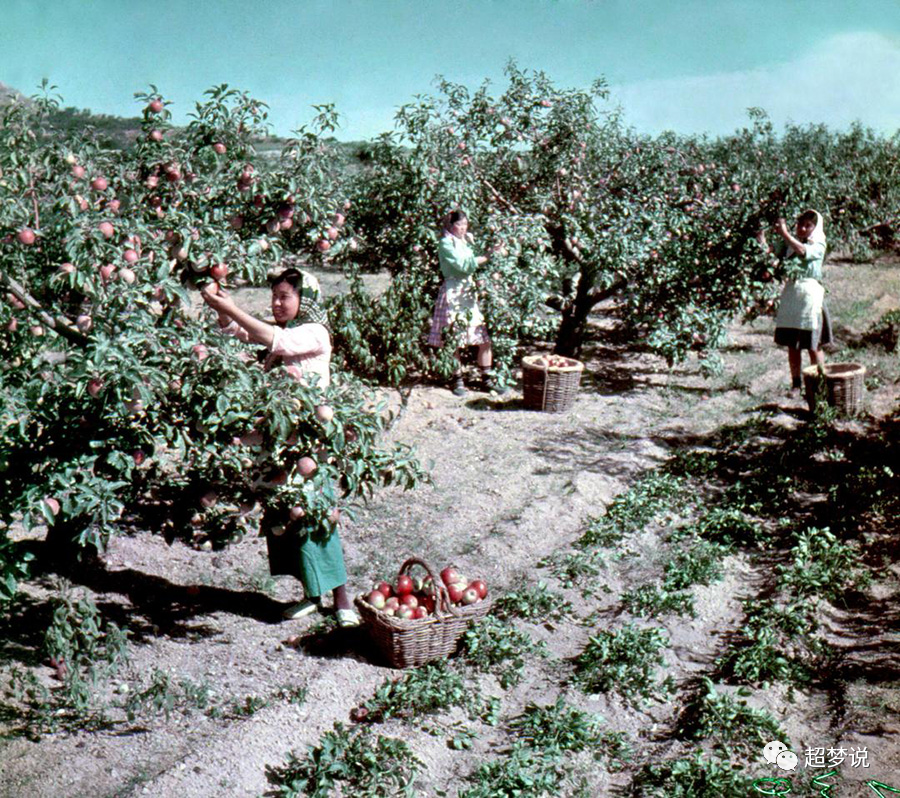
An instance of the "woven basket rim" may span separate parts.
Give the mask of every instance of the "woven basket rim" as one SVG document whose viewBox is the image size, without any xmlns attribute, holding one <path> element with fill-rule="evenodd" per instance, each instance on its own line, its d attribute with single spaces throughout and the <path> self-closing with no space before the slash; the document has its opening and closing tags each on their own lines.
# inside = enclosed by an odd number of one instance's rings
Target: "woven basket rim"
<svg viewBox="0 0 900 798">
<path fill-rule="evenodd" d="M 382 625 L 398 630 L 407 630 L 450 619 L 456 619 L 467 620 L 471 613 L 470 608 L 476 608 L 487 613 L 492 605 L 492 597 L 489 595 L 474 604 L 454 607 L 460 614 L 448 614 L 442 615 L 432 614 L 424 618 L 412 619 L 406 619 L 389 615 L 369 603 L 366 599 L 367 593 L 364 592 L 355 597 L 355 602 L 360 609 L 372 614 Z"/>
<path fill-rule="evenodd" d="M 540 357 L 545 357 L 545 355 L 530 355 L 522 357 L 522 366 L 526 368 L 532 368 L 539 371 L 558 372 L 574 372 L 584 370 L 584 363 L 568 356 L 557 356 L 564 357 L 568 360 L 573 361 L 575 365 L 571 366 L 542 366 L 532 362 Z"/>
<path fill-rule="evenodd" d="M 826 378 L 851 378 L 865 375 L 866 369 L 864 365 L 850 362 L 838 362 L 826 364 L 822 367 Z M 818 377 L 819 371 L 819 365 L 812 365 L 804 368 L 803 371 L 804 376 L 814 377 Z"/>
</svg>

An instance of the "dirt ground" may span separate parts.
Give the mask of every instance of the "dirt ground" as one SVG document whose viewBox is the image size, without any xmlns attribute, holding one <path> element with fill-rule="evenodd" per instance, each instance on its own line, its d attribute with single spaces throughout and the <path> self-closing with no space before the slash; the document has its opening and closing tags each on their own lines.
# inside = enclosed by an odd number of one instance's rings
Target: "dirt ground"
<svg viewBox="0 0 900 798">
<path fill-rule="evenodd" d="M 601 336 L 609 323 L 601 307 L 593 318 L 598 332 L 585 352 L 586 371 L 575 407 L 562 415 L 523 410 L 521 390 L 499 397 L 474 392 L 460 400 L 438 385 L 413 387 L 404 408 L 397 392 L 385 391 L 392 407 L 401 413 L 387 437 L 413 444 L 431 471 L 434 484 L 408 492 L 390 488 L 359 507 L 341 531 L 353 592 L 365 590 L 380 577 L 393 577 L 405 556 L 419 556 L 439 569 L 452 562 L 470 576 L 484 577 L 495 595 L 543 579 L 568 597 L 582 616 L 589 608 L 579 591 L 562 589 L 537 562 L 573 544 L 589 517 L 601 515 L 611 499 L 674 452 L 765 405 L 778 405 L 777 419 L 787 425 L 799 423 L 803 399 L 786 399 L 787 358 L 770 343 L 772 319 L 734 328 L 722 377 L 705 381 L 693 360 L 670 370 L 659 359 L 619 348 Z M 264 769 L 313 744 L 395 672 L 374 658 L 365 631 L 322 630 L 319 618 L 280 622 L 280 609 L 297 596 L 298 586 L 288 578 L 268 579 L 263 539 L 246 539 L 222 551 L 200 551 L 149 532 L 114 539 L 99 568 L 73 578 L 107 616 L 130 630 L 131 662 L 109 685 L 112 695 L 127 695 L 159 667 L 176 679 L 208 684 L 216 701 L 267 699 L 257 712 L 215 718 L 197 710 L 129 722 L 122 715 L 107 729 L 52 734 L 35 741 L 22 737 L 0 738 L 0 795 L 6 798 L 255 797 L 269 789 Z M 667 756 L 677 745 L 660 733 L 671 720 L 673 706 L 663 701 L 636 711 L 614 696 L 585 694 L 560 684 L 557 663 L 582 649 L 592 628 L 574 618 L 551 624 L 520 624 L 548 645 L 554 661 L 529 660 L 522 683 L 504 692 L 492 675 L 481 676 L 484 692 L 502 696 L 504 716 L 513 715 L 529 702 L 552 703 L 561 692 L 576 706 L 602 715 L 610 729 L 625 732 L 644 762 Z M 752 586 L 756 571 L 741 554 L 727 558 L 725 580 L 695 589 L 697 617 L 665 616 L 667 670 L 679 683 L 710 667 L 724 636 L 741 621 L 740 599 Z M 417 794 L 428 797 L 455 784 L 505 745 L 502 729 L 481 727 L 471 750 L 449 750 L 445 740 L 393 719 L 376 731 L 408 741 L 425 766 Z M 900 265 L 828 267 L 836 318 L 859 330 L 885 310 L 900 305 Z M 822 745 L 835 738 L 826 696 L 800 690 L 792 703 L 777 684 L 759 699 L 799 744 Z M 659 543 L 652 530 L 628 541 L 636 556 L 609 566 L 592 607 L 602 628 L 614 621 L 619 594 L 647 579 Z M 843 729 L 843 740 L 869 745 L 874 778 L 900 775 L 899 721 L 894 713 L 869 728 Z M 26 586 L 19 628 L 47 621 L 47 603 L 59 583 L 49 574 Z M 898 384 L 890 380 L 868 394 L 868 410 L 883 416 L 897 408 Z M 592 774 L 593 794 L 604 795 L 629 781 L 628 772 Z M 12 666 L 25 647 L 10 639 L 0 650 L 4 669 Z M 307 692 L 298 704 L 278 697 L 299 686 Z M 301 648 L 285 643 L 293 635 L 309 635 Z M 40 677 L 50 684 L 50 668 L 33 662 Z M 258 306 L 265 298 L 251 291 L 242 295 Z M 590 768 L 576 756 L 571 768 Z M 462 711 L 443 721 L 465 721 Z"/>
</svg>

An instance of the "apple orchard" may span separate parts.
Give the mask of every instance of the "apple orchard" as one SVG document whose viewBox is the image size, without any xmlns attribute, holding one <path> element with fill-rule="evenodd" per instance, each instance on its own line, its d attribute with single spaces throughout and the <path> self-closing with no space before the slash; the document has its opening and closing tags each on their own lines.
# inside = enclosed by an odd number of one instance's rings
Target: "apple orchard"
<svg viewBox="0 0 900 798">
<path fill-rule="evenodd" d="M 0 596 L 9 598 L 28 574 L 31 551 L 7 536 L 12 523 L 48 527 L 48 552 L 65 557 L 75 548 L 102 549 L 111 535 L 137 528 L 157 531 L 168 539 L 203 533 L 218 547 L 248 532 L 258 501 L 277 509 L 287 522 L 305 517 L 327 534 L 356 499 L 390 483 L 412 488 L 428 476 L 407 447 L 380 442 L 388 418 L 371 385 L 447 377 L 453 365 L 452 345 L 435 352 L 423 344 L 441 277 L 435 248 L 441 217 L 454 206 L 467 210 L 479 250 L 490 257 L 477 279 L 501 374 L 509 379 L 524 345 L 550 339 L 559 355 L 578 355 L 590 312 L 605 299 L 624 335 L 673 364 L 694 352 L 712 372 L 729 322 L 769 311 L 785 273 L 761 253 L 753 234 L 776 219 L 815 206 L 828 219 L 830 241 L 862 257 L 875 245 L 892 243 L 900 196 L 896 180 L 897 143 L 859 127 L 838 134 L 823 127 L 790 127 L 777 135 L 762 111 L 752 111 L 749 127 L 721 139 L 638 135 L 604 107 L 608 96 L 602 80 L 587 89 L 565 89 L 511 63 L 503 93 L 438 81 L 436 93 L 400 108 L 394 130 L 364 144 L 354 170 L 333 138 L 338 114 L 327 104 L 271 159 L 255 149 L 268 134 L 265 103 L 223 85 L 209 90 L 185 127 L 172 127 L 167 99 L 154 87 L 136 98 L 142 113 L 139 137 L 125 150 L 102 148 L 91 132 L 63 135 L 51 123 L 57 100 L 48 93 L 0 107 L 0 308 L 3 404 L 0 408 Z M 286 254 L 316 267 L 341 269 L 351 288 L 328 302 L 335 346 L 335 379 L 327 390 L 247 366 L 245 346 L 221 336 L 211 318 L 191 311 L 192 291 L 208 280 L 260 285 Z M 387 269 L 391 283 L 382 295 L 367 294 L 361 275 Z"/>
</svg>

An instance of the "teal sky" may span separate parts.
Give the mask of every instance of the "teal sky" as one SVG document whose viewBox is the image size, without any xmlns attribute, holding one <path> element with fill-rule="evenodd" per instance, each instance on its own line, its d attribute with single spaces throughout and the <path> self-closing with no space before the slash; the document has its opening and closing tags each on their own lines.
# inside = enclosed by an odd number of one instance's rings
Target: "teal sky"
<svg viewBox="0 0 900 798">
<path fill-rule="evenodd" d="M 559 86 L 584 87 L 604 75 L 628 123 L 640 130 L 725 133 L 745 124 L 747 106 L 764 106 L 775 122 L 824 122 L 840 128 L 857 119 L 883 132 L 894 133 L 900 126 L 900 0 L 629 0 L 484 0 L 480 2 L 417 0 L 281 0 L 277 3 L 227 0 L 0 0 L 0 81 L 30 95 L 45 76 L 58 86 L 66 104 L 121 116 L 139 112 L 132 94 L 154 82 L 169 101 L 179 124 L 208 87 L 225 82 L 269 103 L 274 132 L 285 135 L 310 119 L 312 103 L 334 102 L 344 118 L 340 139 L 367 138 L 391 127 L 395 109 L 419 94 L 432 91 L 435 74 L 475 87 L 488 77 L 500 88 L 503 66 L 511 56 L 524 68 L 544 70 Z"/>
</svg>

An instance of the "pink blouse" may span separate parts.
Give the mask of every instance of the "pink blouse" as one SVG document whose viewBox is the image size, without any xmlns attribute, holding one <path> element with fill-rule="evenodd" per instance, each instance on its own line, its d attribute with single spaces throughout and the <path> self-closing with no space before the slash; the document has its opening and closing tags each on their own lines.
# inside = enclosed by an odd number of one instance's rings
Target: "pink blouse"
<svg viewBox="0 0 900 798">
<path fill-rule="evenodd" d="M 318 386 L 324 388 L 330 384 L 330 358 L 332 349 L 329 331 L 323 325 L 316 323 L 307 323 L 289 328 L 274 327 L 274 337 L 264 364 L 265 370 L 269 370 L 280 362 L 292 377 L 302 382 L 305 374 L 319 374 Z M 227 326 L 220 328 L 223 333 L 232 335 L 246 343 L 250 340 L 247 331 L 233 320 Z"/>
</svg>

